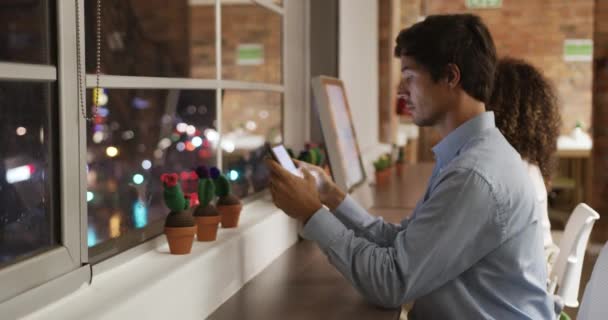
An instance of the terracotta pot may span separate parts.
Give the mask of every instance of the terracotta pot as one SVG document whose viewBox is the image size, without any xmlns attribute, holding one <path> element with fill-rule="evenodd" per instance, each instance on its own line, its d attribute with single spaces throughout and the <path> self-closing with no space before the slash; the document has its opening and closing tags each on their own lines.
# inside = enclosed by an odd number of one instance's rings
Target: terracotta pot
<svg viewBox="0 0 608 320">
<path fill-rule="evenodd" d="M 237 204 L 235 205 L 217 205 L 217 209 L 221 214 L 221 223 L 223 228 L 233 228 L 238 226 L 239 219 L 240 217 L 240 213 L 242 209 L 242 204 Z"/>
<path fill-rule="evenodd" d="M 218 225 L 221 220 L 221 216 L 217 215 L 218 216 L 195 216 L 194 218 L 197 224 L 197 241 L 212 241 L 216 240 Z"/>
<path fill-rule="evenodd" d="M 194 237 L 195 232 L 196 234 L 196 225 L 191 227 L 165 227 L 164 232 L 167 238 L 168 244 L 169 242 L 170 253 L 176 255 L 189 254 L 191 250 Z"/>
<path fill-rule="evenodd" d="M 376 185 L 385 185 L 389 182 L 392 172 L 392 167 L 390 167 L 380 171 L 376 171 L 375 174 Z"/>
</svg>

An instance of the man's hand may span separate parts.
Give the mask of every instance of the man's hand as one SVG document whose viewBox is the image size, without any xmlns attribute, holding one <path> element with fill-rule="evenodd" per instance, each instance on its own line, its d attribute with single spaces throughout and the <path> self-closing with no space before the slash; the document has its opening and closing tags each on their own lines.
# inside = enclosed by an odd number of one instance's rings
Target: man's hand
<svg viewBox="0 0 608 320">
<path fill-rule="evenodd" d="M 273 201 L 275 205 L 291 217 L 306 223 L 310 217 L 322 207 L 318 192 L 317 192 L 315 179 L 308 170 L 302 169 L 304 178 L 297 177 L 283 168 L 275 161 L 266 158 L 265 163 L 270 171 L 270 189 Z"/>
<path fill-rule="evenodd" d="M 346 196 L 333 181 L 330 176 L 328 176 L 324 169 L 320 167 L 301 161 L 293 159 L 294 162 L 302 171 L 307 170 L 315 177 L 317 184 L 316 184 L 321 202 L 325 205 L 333 212 L 342 202 Z"/>
</svg>

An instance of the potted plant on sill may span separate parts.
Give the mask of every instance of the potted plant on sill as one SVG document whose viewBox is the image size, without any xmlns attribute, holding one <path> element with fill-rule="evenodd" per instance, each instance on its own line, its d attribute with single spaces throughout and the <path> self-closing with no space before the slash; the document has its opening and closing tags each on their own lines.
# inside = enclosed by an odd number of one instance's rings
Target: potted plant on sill
<svg viewBox="0 0 608 320">
<path fill-rule="evenodd" d="M 198 166 L 195 171 L 199 179 L 198 184 L 198 190 L 199 204 L 193 214 L 195 220 L 197 225 L 197 241 L 216 241 L 218 226 L 221 220 L 220 214 L 217 208 L 213 205 L 212 201 L 215 196 L 215 187 L 208 168 L 205 166 Z"/>
<path fill-rule="evenodd" d="M 331 176 L 330 168 L 326 160 L 326 157 L 320 146 L 314 146 L 311 144 L 307 144 L 305 150 L 301 151 L 298 157 L 298 160 L 323 168 L 328 176 Z"/>
<path fill-rule="evenodd" d="M 233 228 L 238 226 L 242 205 L 240 199 L 231 192 L 231 187 L 230 183 L 226 177 L 220 173 L 219 169 L 213 166 L 210 170 L 210 175 L 215 185 L 215 191 L 218 198 L 216 205 L 217 209 L 220 213 L 221 217 L 221 224 L 223 228 Z"/>
<path fill-rule="evenodd" d="M 164 188 L 163 197 L 166 206 L 171 210 L 166 218 L 164 232 L 167 238 L 171 254 L 181 255 L 190 253 L 196 228 L 195 224 L 189 209 L 189 200 L 184 195 L 178 182 L 178 175 L 174 173 L 172 174 L 165 174 L 161 175 L 161 180 Z"/>
<path fill-rule="evenodd" d="M 373 164 L 375 169 L 375 177 L 376 185 L 385 185 L 390 178 L 391 172 L 391 159 L 389 154 L 384 154 L 378 158 Z"/>
</svg>

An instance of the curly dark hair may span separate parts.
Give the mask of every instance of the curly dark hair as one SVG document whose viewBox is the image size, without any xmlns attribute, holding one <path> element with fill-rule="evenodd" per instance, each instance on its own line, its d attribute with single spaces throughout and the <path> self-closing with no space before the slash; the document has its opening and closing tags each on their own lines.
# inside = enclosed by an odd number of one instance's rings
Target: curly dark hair
<svg viewBox="0 0 608 320">
<path fill-rule="evenodd" d="M 561 120 L 557 98 L 553 87 L 538 69 L 525 61 L 511 58 L 501 58 L 498 63 L 495 76 L 494 88 L 487 109 L 495 113 L 497 127 L 513 147 L 519 152 L 523 159 L 538 166 L 544 179 L 546 185 L 550 185 L 550 178 L 555 162 L 554 156 L 557 146 L 557 139 L 560 130 Z"/>
</svg>

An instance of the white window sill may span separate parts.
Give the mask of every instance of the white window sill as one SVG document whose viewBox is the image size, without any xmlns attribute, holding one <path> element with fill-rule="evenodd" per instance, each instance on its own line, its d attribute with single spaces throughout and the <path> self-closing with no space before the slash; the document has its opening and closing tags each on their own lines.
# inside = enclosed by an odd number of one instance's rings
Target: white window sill
<svg viewBox="0 0 608 320">
<path fill-rule="evenodd" d="M 118 255 L 93 267 L 92 283 L 83 285 L 74 292 L 32 313 L 32 307 L 42 303 L 27 299 L 27 295 L 16 297 L 11 305 L 22 310 L 12 310 L 14 314 L 27 314 L 26 319 L 128 319 L 133 318 L 156 319 L 201 319 L 207 316 L 288 248 L 297 241 L 298 223 L 284 214 L 266 198 L 245 205 L 238 229 L 218 229 L 218 239 L 213 242 L 194 242 L 191 254 L 182 256 L 170 255 L 164 235 Z M 57 292 L 57 286 L 48 286 Z M 38 298 L 49 295 L 37 294 Z"/>
</svg>

